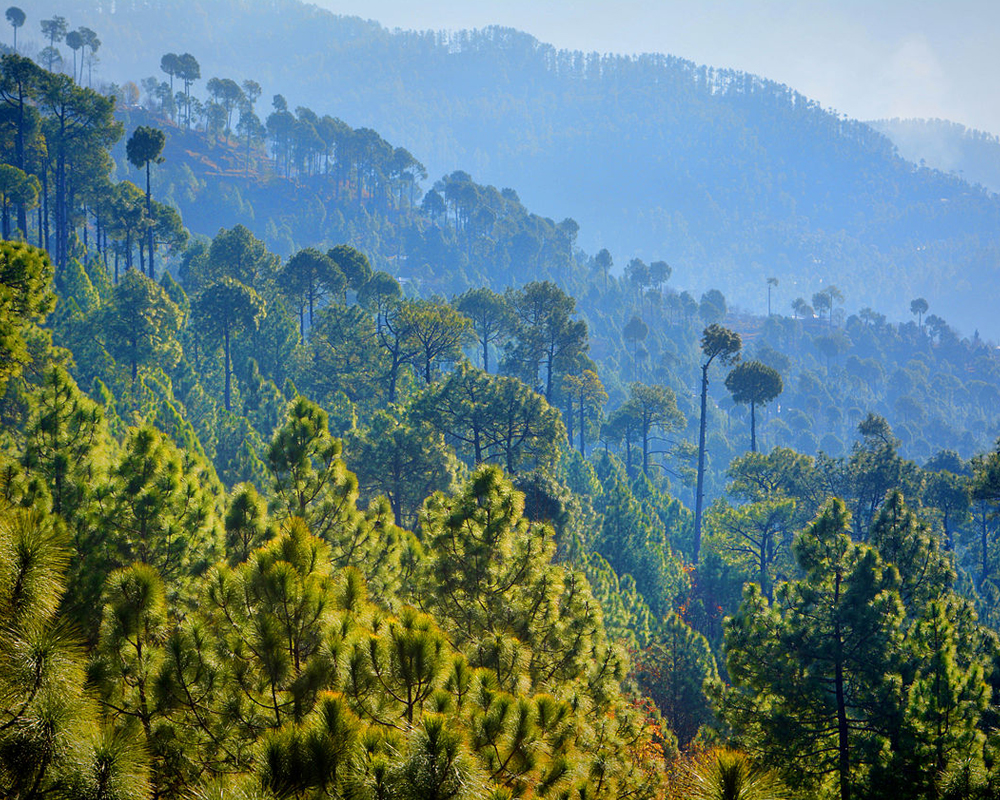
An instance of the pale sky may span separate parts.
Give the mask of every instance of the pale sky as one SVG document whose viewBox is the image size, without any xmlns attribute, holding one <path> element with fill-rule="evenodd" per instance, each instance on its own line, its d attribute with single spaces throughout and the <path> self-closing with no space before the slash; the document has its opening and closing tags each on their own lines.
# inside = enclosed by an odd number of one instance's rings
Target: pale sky
<svg viewBox="0 0 1000 800">
<path fill-rule="evenodd" d="M 374 19 L 389 28 L 456 30 L 497 24 L 518 28 L 558 47 L 603 52 L 663 52 L 713 66 L 743 69 L 789 85 L 826 106 L 862 120 L 886 117 L 942 117 L 1000 135 L 1000 2 L 977 0 L 732 0 L 435 0 L 312 0 L 334 12 Z"/>
</svg>

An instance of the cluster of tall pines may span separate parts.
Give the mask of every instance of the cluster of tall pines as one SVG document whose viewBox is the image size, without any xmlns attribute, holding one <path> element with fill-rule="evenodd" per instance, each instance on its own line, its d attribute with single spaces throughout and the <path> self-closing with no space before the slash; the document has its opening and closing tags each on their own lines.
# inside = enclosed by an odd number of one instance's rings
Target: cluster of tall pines
<svg viewBox="0 0 1000 800">
<path fill-rule="evenodd" d="M 220 111 L 196 112 L 191 58 L 168 53 L 163 70 L 184 85 L 137 126 L 114 98 L 14 53 L 0 57 L 0 200 L 0 793 L 11 798 L 706 798 L 997 798 L 1000 641 L 1000 451 L 988 449 L 1000 361 L 983 341 L 963 339 L 915 299 L 916 322 L 894 325 L 871 309 L 845 319 L 835 285 L 796 300 L 793 317 L 734 313 L 718 289 L 697 298 L 668 288 L 670 265 L 633 259 L 619 276 L 608 252 L 586 256 L 575 247 L 576 225 L 529 215 L 513 190 L 482 187 L 456 172 L 421 194 L 419 161 L 374 133 L 335 127 L 341 145 L 300 150 L 290 131 L 321 130 L 324 118 L 281 106 L 255 136 L 233 127 L 231 111 L 253 114 L 248 83 L 208 87 Z M 180 213 L 169 201 L 170 137 L 245 161 L 228 179 L 251 192 L 297 194 L 340 216 L 309 242 L 300 226 L 281 255 L 251 223 L 191 237 L 198 202 Z M 117 179 L 125 160 L 143 185 Z"/>
</svg>

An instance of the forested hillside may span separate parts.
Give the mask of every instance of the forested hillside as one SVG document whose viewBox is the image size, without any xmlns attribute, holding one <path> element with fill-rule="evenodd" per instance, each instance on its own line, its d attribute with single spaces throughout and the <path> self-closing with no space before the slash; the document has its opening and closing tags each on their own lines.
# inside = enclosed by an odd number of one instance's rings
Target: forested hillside
<svg viewBox="0 0 1000 800">
<path fill-rule="evenodd" d="M 1000 357 L 990 343 L 955 333 L 932 297 L 907 300 L 908 321 L 892 323 L 874 305 L 846 314 L 846 292 L 826 279 L 795 292 L 770 273 L 759 288 L 772 307 L 757 317 L 731 308 L 727 282 L 699 292 L 678 291 L 682 266 L 580 249 L 578 223 L 536 215 L 514 189 L 480 184 L 460 169 L 430 180 L 417 148 L 370 128 L 354 128 L 324 107 L 291 106 L 280 88 L 268 103 L 259 85 L 203 71 L 196 54 L 164 51 L 162 81 L 91 82 L 89 57 L 117 46 L 113 35 L 46 18 L 52 39 L 79 44 L 60 72 L 55 52 L 0 57 L 0 616 L 0 795 L 15 798 L 440 798 L 681 799 L 717 797 L 738 781 L 771 798 L 997 798 L 1000 700 L 1000 450 L 997 446 Z"/>
<path fill-rule="evenodd" d="M 590 354 L 603 368 L 613 408 L 624 401 L 631 380 L 660 381 L 675 391 L 688 420 L 688 438 L 695 438 L 694 376 L 698 369 L 698 338 L 704 324 L 725 321 L 744 336 L 754 356 L 782 373 L 787 387 L 779 402 L 759 419 L 763 443 L 844 455 L 865 412 L 871 409 L 891 420 L 906 455 L 925 459 L 941 449 L 954 449 L 966 457 L 990 446 L 1000 431 L 992 414 L 996 357 L 979 334 L 963 341 L 936 307 L 920 296 L 910 302 L 910 323 L 892 325 L 869 305 L 851 315 L 844 314 L 845 296 L 835 284 L 814 283 L 783 310 L 778 300 L 789 291 L 776 276 L 769 276 L 764 294 L 775 312 L 769 317 L 734 312 L 723 286 L 698 294 L 673 288 L 685 278 L 665 262 L 634 258 L 618 266 L 606 250 L 590 255 L 576 247 L 579 226 L 570 218 L 557 222 L 530 212 L 513 189 L 484 186 L 460 170 L 444 177 L 420 195 L 425 169 L 417 157 L 369 129 L 352 129 L 339 119 L 306 107 L 290 111 L 261 108 L 234 115 L 227 136 L 223 119 L 204 117 L 204 130 L 190 130 L 150 98 L 153 111 L 127 107 L 118 115 L 129 126 L 157 124 L 165 131 L 164 159 L 152 176 L 153 195 L 180 208 L 193 233 L 208 236 L 240 224 L 259 230 L 267 246 L 286 258 L 305 245 L 330 248 L 344 241 L 363 251 L 375 267 L 396 277 L 408 296 L 456 296 L 481 285 L 500 293 L 539 278 L 553 280 L 573 296 L 590 333 Z M 717 398 L 725 411 L 726 436 L 713 447 L 715 463 L 725 466 L 744 447 L 747 411 L 718 386 Z M 133 175 L 122 143 L 112 150 L 119 175 Z M 296 147 L 285 128 L 307 128 L 311 147 Z M 177 274 L 183 279 L 196 247 L 177 261 Z M 549 396 L 561 397 L 558 381 Z M 497 352 L 507 336 L 499 333 Z"/>
<path fill-rule="evenodd" d="M 101 55 L 105 77 L 121 82 L 151 75 L 164 80 L 158 61 L 163 52 L 194 53 L 206 75 L 255 80 L 265 88 L 265 97 L 284 91 L 290 105 L 324 109 L 355 127 L 368 127 L 420 154 L 433 179 L 461 168 L 486 183 L 516 187 L 529 206 L 552 218 L 570 216 L 582 225 L 582 244 L 592 252 L 606 246 L 622 265 L 634 256 L 674 265 L 682 286 L 697 294 L 724 283 L 733 302 L 760 313 L 766 277 L 782 280 L 781 308 L 816 285 L 838 284 L 851 310 L 871 305 L 895 320 L 907 318 L 909 297 L 926 296 L 946 318 L 970 320 L 961 332 L 1000 335 L 990 300 L 980 289 L 996 277 L 999 201 L 956 178 L 896 158 L 891 142 L 871 128 L 827 110 L 788 87 L 753 76 L 661 55 L 625 56 L 561 52 L 514 30 L 496 29 L 448 34 L 387 31 L 375 23 L 337 16 L 293 0 L 248 4 L 233 0 L 194 2 L 175 0 L 141 3 L 46 0 L 37 13 L 89 19 L 122 46 Z"/>
<path fill-rule="evenodd" d="M 1000 191 L 1000 139 L 992 134 L 967 128 L 961 124 L 937 119 L 889 119 L 870 122 L 871 126 L 883 133 L 893 141 L 902 156 L 908 160 L 945 172 L 957 174 L 970 183 L 982 185 L 992 192 Z"/>
</svg>

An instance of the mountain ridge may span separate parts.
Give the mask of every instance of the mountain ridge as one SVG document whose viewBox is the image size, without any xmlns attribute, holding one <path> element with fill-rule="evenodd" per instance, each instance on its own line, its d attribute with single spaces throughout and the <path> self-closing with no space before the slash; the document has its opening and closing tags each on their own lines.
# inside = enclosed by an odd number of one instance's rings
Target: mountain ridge
<svg viewBox="0 0 1000 800">
<path fill-rule="evenodd" d="M 695 291 L 725 284 L 734 303 L 759 311 L 766 277 L 780 278 L 784 304 L 835 282 L 846 292 L 848 308 L 874 306 L 905 319 L 910 299 L 925 295 L 946 317 L 967 319 L 993 337 L 1000 331 L 978 287 L 996 275 L 1000 204 L 985 192 L 953 176 L 920 168 L 898 157 L 890 140 L 864 123 L 841 117 L 784 85 L 739 71 L 707 68 L 673 56 L 605 56 L 560 50 L 506 27 L 454 33 L 390 31 L 380 25 L 287 0 L 276 0 L 265 8 L 228 0 L 212 5 L 167 3 L 120 5 L 100 20 L 147 55 L 136 75 L 157 71 L 156 52 L 189 49 L 204 61 L 203 80 L 223 62 L 231 75 L 297 88 L 291 104 L 303 102 L 376 130 L 408 147 L 430 167 L 431 179 L 454 169 L 468 170 L 479 182 L 515 187 L 528 206 L 556 218 L 571 216 L 581 224 L 580 244 L 589 251 L 608 246 L 621 266 L 633 257 L 669 260 L 680 283 Z M 197 38 L 210 27 L 196 21 L 229 10 L 228 36 L 245 44 L 242 48 Z M 82 21 L 80 0 L 61 0 L 50 5 Z M 270 58 L 280 40 L 284 59 Z M 156 43 L 149 37 L 155 19 Z"/>
<path fill-rule="evenodd" d="M 1000 193 L 1000 137 L 989 132 L 969 127 L 948 119 L 893 118 L 868 121 L 869 125 L 889 137 L 896 146 L 900 155 L 910 162 L 926 165 L 944 172 L 955 174 L 970 183 L 981 185 L 993 193 Z"/>
</svg>

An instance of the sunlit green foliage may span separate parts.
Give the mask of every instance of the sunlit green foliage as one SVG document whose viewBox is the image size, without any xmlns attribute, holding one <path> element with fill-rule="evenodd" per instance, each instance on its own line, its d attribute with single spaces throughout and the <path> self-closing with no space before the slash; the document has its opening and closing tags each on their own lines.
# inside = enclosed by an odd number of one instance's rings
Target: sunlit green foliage
<svg viewBox="0 0 1000 800">
<path fill-rule="evenodd" d="M 407 150 L 276 96 L 265 127 L 274 162 L 254 150 L 255 84 L 213 76 L 204 106 L 188 93 L 201 74 L 193 56 L 167 54 L 164 71 L 185 81 L 183 96 L 144 82 L 152 106 L 173 117 L 180 101 L 198 130 L 170 126 L 159 194 L 214 231 L 234 208 L 255 225 L 225 228 L 177 253 L 186 236 L 179 215 L 111 176 L 111 102 L 6 55 L 0 83 L 7 166 L 39 179 L 41 197 L 4 193 L 5 233 L 49 239 L 58 262 L 55 278 L 43 250 L 8 242 L 0 367 L 0 721 L 0 782 L 11 797 L 195 798 L 662 798 L 667 766 L 681 796 L 786 797 L 771 769 L 806 796 L 905 797 L 987 796 L 995 780 L 1000 602 L 997 452 L 974 455 L 993 436 L 998 357 L 979 339 L 964 342 L 935 314 L 895 327 L 870 310 L 843 319 L 839 289 L 819 287 L 812 301 L 823 317 L 741 316 L 716 288 L 697 298 L 670 288 L 667 262 L 632 259 L 620 278 L 607 251 L 593 260 L 576 248 L 577 223 L 530 216 L 513 190 L 480 186 L 462 171 L 446 176 L 419 202 L 423 167 Z M 195 153 L 204 145 L 243 177 L 225 188 L 170 139 Z M 735 360 L 745 341 L 748 359 L 721 388 L 708 386 L 711 365 Z M 226 142 L 235 105 L 242 103 L 239 152 Z M 164 271 L 157 283 L 140 272 L 155 256 Z"/>
</svg>

